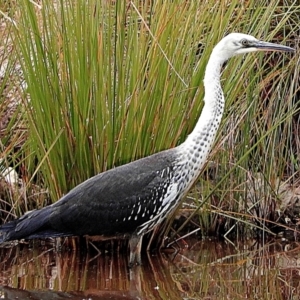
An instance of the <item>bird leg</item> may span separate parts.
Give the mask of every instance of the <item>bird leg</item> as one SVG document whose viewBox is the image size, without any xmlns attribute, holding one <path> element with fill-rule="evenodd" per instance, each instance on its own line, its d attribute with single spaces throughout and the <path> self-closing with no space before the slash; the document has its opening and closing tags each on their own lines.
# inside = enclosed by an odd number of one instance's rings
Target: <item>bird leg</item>
<svg viewBox="0 0 300 300">
<path fill-rule="evenodd" d="M 130 238 L 129 240 L 130 252 L 129 267 L 133 267 L 135 263 L 139 265 L 141 265 L 141 251 L 142 241 L 143 235 L 137 235 L 133 234 Z"/>
</svg>

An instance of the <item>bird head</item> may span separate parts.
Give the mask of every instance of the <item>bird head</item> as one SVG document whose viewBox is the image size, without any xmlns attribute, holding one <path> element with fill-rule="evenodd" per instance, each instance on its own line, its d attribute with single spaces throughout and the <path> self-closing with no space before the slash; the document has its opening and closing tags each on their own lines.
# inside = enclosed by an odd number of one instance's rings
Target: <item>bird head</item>
<svg viewBox="0 0 300 300">
<path fill-rule="evenodd" d="M 215 47 L 214 52 L 217 52 L 219 57 L 226 60 L 236 55 L 241 54 L 258 51 L 273 51 L 290 52 L 294 52 L 295 50 L 289 47 L 277 44 L 261 41 L 257 39 L 250 35 L 238 33 L 231 33 L 222 39 Z"/>
</svg>

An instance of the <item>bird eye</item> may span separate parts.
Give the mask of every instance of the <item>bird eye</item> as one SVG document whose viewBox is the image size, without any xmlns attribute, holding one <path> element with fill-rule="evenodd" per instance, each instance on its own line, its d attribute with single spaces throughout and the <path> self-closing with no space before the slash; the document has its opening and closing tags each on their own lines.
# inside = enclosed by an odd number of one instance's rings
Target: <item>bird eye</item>
<svg viewBox="0 0 300 300">
<path fill-rule="evenodd" d="M 242 38 L 241 43 L 243 46 L 248 46 L 249 44 L 249 43 L 247 39 L 243 39 Z"/>
</svg>

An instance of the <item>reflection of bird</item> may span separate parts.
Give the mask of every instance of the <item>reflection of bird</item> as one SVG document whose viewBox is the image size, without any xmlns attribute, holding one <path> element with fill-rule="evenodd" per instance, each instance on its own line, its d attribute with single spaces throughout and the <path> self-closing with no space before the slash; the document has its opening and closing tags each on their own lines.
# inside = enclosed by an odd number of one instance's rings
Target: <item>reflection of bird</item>
<svg viewBox="0 0 300 300">
<path fill-rule="evenodd" d="M 140 254 L 142 238 L 145 233 L 151 230 L 157 225 L 176 208 L 180 200 L 187 192 L 198 176 L 210 150 L 220 123 L 224 107 L 224 98 L 220 83 L 221 68 L 224 62 L 235 55 L 256 51 L 293 51 L 293 49 L 285 46 L 259 41 L 252 36 L 236 33 L 232 33 L 221 40 L 214 49 L 207 65 L 204 81 L 205 89 L 205 105 L 201 115 L 194 129 L 184 143 L 175 148 L 166 150 L 99 174 L 87 180 L 76 187 L 54 204 L 27 213 L 19 219 L 3 225 L 0 229 L 0 242 L 22 239 L 69 236 L 98 235 L 106 237 L 122 237 L 129 238 L 130 252 L 130 265 L 141 262 Z"/>
</svg>

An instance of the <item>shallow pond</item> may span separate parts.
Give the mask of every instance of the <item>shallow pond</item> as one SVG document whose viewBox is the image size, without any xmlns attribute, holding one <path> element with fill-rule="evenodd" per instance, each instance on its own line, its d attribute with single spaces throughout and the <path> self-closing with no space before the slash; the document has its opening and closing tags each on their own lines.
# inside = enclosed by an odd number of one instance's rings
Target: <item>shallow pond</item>
<svg viewBox="0 0 300 300">
<path fill-rule="evenodd" d="M 179 252 L 166 253 L 144 256 L 142 266 L 131 269 L 127 269 L 127 255 L 104 253 L 98 256 L 96 251 L 66 251 L 56 252 L 54 247 L 50 245 L 42 245 L 31 247 L 27 245 L 20 245 L 7 249 L 0 249 L 0 299 L 87 299 L 91 300 L 102 299 L 294 299 L 300 299 L 300 243 L 295 242 L 289 243 L 277 240 L 261 243 L 254 240 L 233 243 L 210 240 L 199 241 L 190 239 L 185 245 L 184 249 Z"/>
</svg>

